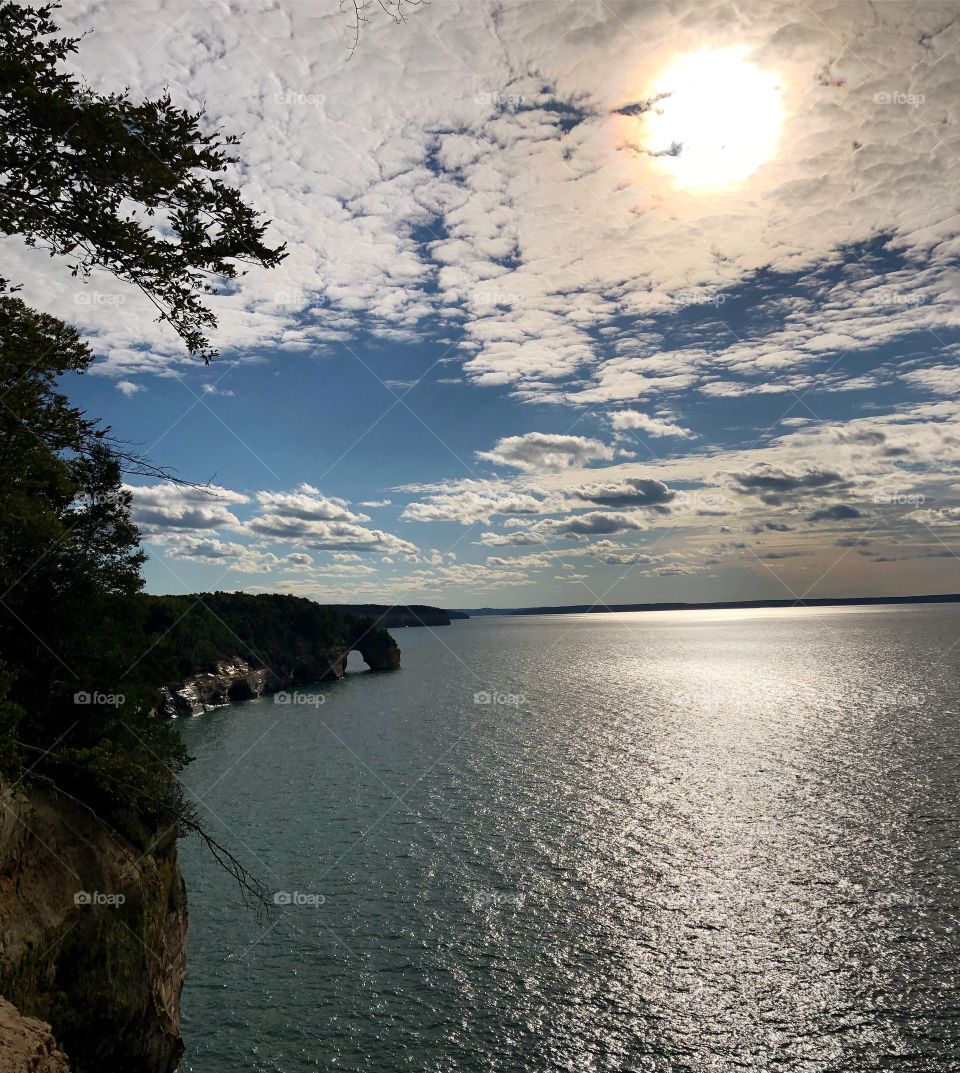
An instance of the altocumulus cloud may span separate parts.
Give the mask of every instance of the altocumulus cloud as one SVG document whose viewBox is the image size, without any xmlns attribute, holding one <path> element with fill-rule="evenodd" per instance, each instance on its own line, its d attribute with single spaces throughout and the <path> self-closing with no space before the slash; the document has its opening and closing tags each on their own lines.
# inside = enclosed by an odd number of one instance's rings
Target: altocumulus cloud
<svg viewBox="0 0 960 1073">
<path fill-rule="evenodd" d="M 324 496 L 318 489 L 304 482 L 293 493 L 280 493 L 268 491 L 257 492 L 257 499 L 265 514 L 276 517 L 310 520 L 344 521 L 354 523 L 366 522 L 370 520 L 368 515 L 355 513 L 348 509 L 349 505 L 346 500 Z"/>
<path fill-rule="evenodd" d="M 566 537 L 608 536 L 617 533 L 647 528 L 642 518 L 622 512 L 610 512 L 594 511 L 559 519 L 548 519 L 536 524 L 536 531 Z"/>
<path fill-rule="evenodd" d="M 241 362 L 266 347 L 311 353 L 368 334 L 399 343 L 449 332 L 454 320 L 466 380 L 501 386 L 524 400 L 616 406 L 606 420 L 619 445 L 628 437 L 691 440 L 676 414 L 720 413 L 715 401 L 808 388 L 864 391 L 877 382 L 866 375 L 831 381 L 826 362 L 903 338 L 957 324 L 953 254 L 958 228 L 941 208 L 954 200 L 960 129 L 952 120 L 960 62 L 955 27 L 940 4 L 885 6 L 880 19 L 850 19 L 848 5 L 739 5 L 713 0 L 619 6 L 617 13 L 571 2 L 582 31 L 566 34 L 551 4 L 507 3 L 492 21 L 486 6 L 467 0 L 423 7 L 404 31 L 344 62 L 344 24 L 309 5 L 237 5 L 224 26 L 212 26 L 204 5 L 76 0 L 59 13 L 70 32 L 103 27 L 85 39 L 77 63 L 97 88 L 129 84 L 134 95 L 174 84 L 184 107 L 208 106 L 211 121 L 245 134 L 242 153 L 250 191 L 274 223 L 272 240 L 289 242 L 291 256 L 275 274 L 252 271 L 214 301 L 222 323 L 217 345 Z M 624 86 L 641 86 L 676 52 L 714 40 L 720 19 L 730 40 L 748 41 L 754 61 L 781 76 L 788 116 L 776 158 L 738 191 L 680 199 L 682 212 L 645 210 L 654 203 L 673 208 L 676 193 L 657 162 L 639 151 L 645 117 L 625 111 Z M 898 455 L 926 464 L 947 491 L 955 477 L 957 424 L 954 403 L 900 415 L 880 433 L 809 434 L 722 458 L 716 483 L 736 489 L 744 526 L 763 522 L 766 504 L 814 517 L 838 507 L 850 484 L 896 494 L 913 475 L 895 469 Z M 268 540 L 329 549 L 337 555 L 412 554 L 413 545 L 369 525 L 365 509 L 303 487 L 257 495 L 256 518 L 240 524 L 248 497 L 160 488 L 135 490 L 137 518 L 147 535 L 194 534 L 179 550 L 218 561 L 242 558 L 236 539 L 252 539 L 246 562 L 269 564 Z M 515 487 L 427 490 L 403 515 L 421 522 L 512 520 L 571 509 L 589 476 L 576 471 L 613 457 L 596 438 L 531 433 L 502 439 L 479 458 L 514 471 Z M 184 357 L 135 292 L 125 289 L 123 303 L 77 299 L 77 288 L 38 251 L 2 239 L 12 275 L 25 283 L 25 298 L 97 335 L 98 370 L 117 378 L 133 409 L 141 375 L 169 372 Z M 641 510 L 657 525 L 657 491 L 622 483 L 622 467 L 580 501 L 606 510 L 483 536 L 488 544 L 542 544 L 565 526 L 594 531 L 617 524 L 617 507 Z M 955 353 L 944 350 L 877 373 L 911 397 L 960 394 Z M 899 273 L 867 255 L 837 278 L 837 263 L 880 234 L 903 256 Z M 757 297 L 744 333 L 716 333 L 725 308 L 718 295 Z M 690 456 L 656 472 L 671 484 L 701 481 L 705 458 Z M 927 97 L 922 109 L 877 103 L 876 93 L 909 86 Z M 759 263 L 788 282 L 766 300 L 751 287 Z M 911 528 L 956 524 L 949 510 L 914 511 Z M 681 339 L 663 329 L 680 314 L 692 322 Z M 464 79 L 462 43 L 468 42 L 473 85 Z M 523 98 L 523 108 L 504 104 L 501 91 Z M 530 474 L 561 473 L 534 486 Z M 529 426 L 498 427 L 490 438 Z M 218 526 L 234 534 L 217 546 Z M 441 237 L 420 242 L 424 227 Z"/>
<path fill-rule="evenodd" d="M 254 516 L 242 521 L 235 512 L 237 507 L 251 502 L 250 496 L 218 486 L 196 488 L 162 484 L 143 487 L 126 486 L 133 496 L 133 519 L 147 539 L 171 543 L 173 557 L 211 562 L 231 560 L 246 572 L 265 572 L 285 564 L 302 569 L 309 567 L 309 556 L 301 553 L 297 559 L 274 556 L 272 552 L 249 545 L 222 542 L 215 531 L 226 528 L 238 536 L 304 548 L 353 552 L 416 555 L 417 545 L 384 531 L 363 526 L 369 516 L 351 511 L 346 501 L 324 496 L 319 490 L 305 483 L 290 492 L 260 491 L 255 495 L 259 510 Z"/>
<path fill-rule="evenodd" d="M 691 346 L 665 353 L 653 319 L 705 304 L 753 276 L 759 263 L 781 273 L 833 264 L 836 247 L 887 235 L 912 263 L 909 278 L 831 288 L 829 303 L 791 311 L 801 326 L 727 348 L 719 360 L 731 377 L 705 385 L 721 395 L 778 388 L 766 377 L 750 385 L 743 376 L 810 363 L 820 350 L 861 345 L 950 321 L 953 303 L 944 300 L 954 235 L 940 208 L 953 200 L 960 131 L 951 120 L 960 56 L 943 5 L 885 5 L 883 20 L 850 19 L 848 5 L 731 5 L 718 0 L 618 6 L 617 12 L 571 3 L 583 25 L 578 33 L 558 33 L 554 4 L 506 3 L 492 21 L 486 5 L 462 0 L 420 8 L 405 32 L 390 34 L 389 49 L 369 46 L 344 64 L 349 20 L 318 15 L 316 4 L 236 6 L 225 25 L 212 28 L 204 5 L 75 0 L 57 15 L 68 31 L 80 34 L 101 23 L 111 30 L 89 35 L 74 62 L 96 88 L 129 85 L 134 96 L 174 83 L 185 107 L 208 106 L 211 122 L 245 133 L 243 158 L 251 187 L 291 255 L 275 274 L 253 270 L 215 302 L 221 317 L 220 347 L 246 353 L 266 344 L 299 351 L 347 340 L 363 328 L 388 339 L 408 339 L 435 314 L 464 319 L 461 353 L 469 379 L 514 387 L 524 398 L 566 397 L 574 377 L 586 401 L 626 400 L 691 384 L 710 355 Z M 774 161 L 739 189 L 683 201 L 683 211 L 639 211 L 640 203 L 671 206 L 672 176 L 642 149 L 646 117 L 624 93 L 655 78 L 673 53 L 715 40 L 722 20 L 725 40 L 749 42 L 752 57 L 782 80 L 787 119 Z M 96 333 L 110 375 L 162 372 L 183 357 L 139 295 L 126 288 L 123 303 L 76 302 L 76 287 L 53 277 L 45 258 L 8 242 L 9 274 L 25 282 L 27 299 Z M 906 85 L 923 97 L 922 110 L 877 100 Z M 422 244 L 416 233 L 425 224 L 442 237 Z M 640 355 L 621 353 L 623 340 L 643 342 Z M 866 166 L 909 158 L 911 168 Z M 957 386 L 945 366 L 936 383 Z M 678 435 L 648 423 L 648 435 Z M 467 42 L 470 77 L 465 79 L 463 43 Z M 670 247 L 670 259 L 649 254 Z"/>
<path fill-rule="evenodd" d="M 300 558 L 294 555 L 289 555 L 282 558 L 271 552 L 239 543 L 225 542 L 213 537 L 204 539 L 188 538 L 173 542 L 166 553 L 168 557 L 214 564 L 239 573 L 271 573 L 285 566 L 297 568 L 302 565 Z"/>
<path fill-rule="evenodd" d="M 476 453 L 477 459 L 511 467 L 527 473 L 559 471 L 569 467 L 583 465 L 592 461 L 611 460 L 614 454 L 613 448 L 596 439 L 580 436 L 531 432 L 525 434 L 501 438 L 490 451 Z"/>
<path fill-rule="evenodd" d="M 633 430 L 638 430 L 650 436 L 657 437 L 689 438 L 693 435 L 691 431 L 675 423 L 632 410 L 614 411 L 610 416 L 610 422 L 613 428 L 618 431 Z"/>
<path fill-rule="evenodd" d="M 582 487 L 574 494 L 580 499 L 603 506 L 616 507 L 648 507 L 662 511 L 667 510 L 666 505 L 676 497 L 676 493 L 661 481 L 647 478 L 626 478 L 618 482 Z"/>
<path fill-rule="evenodd" d="M 835 504 L 815 511 L 807 516 L 807 521 L 813 522 L 826 521 L 836 521 L 854 519 L 862 517 L 861 511 L 855 507 L 847 504 Z"/>
<path fill-rule="evenodd" d="M 764 462 L 749 470 L 730 474 L 733 489 L 739 493 L 756 496 L 769 505 L 780 505 L 794 497 L 828 488 L 837 489 L 849 485 L 847 479 L 839 472 L 813 465 L 799 466 L 791 469 L 783 468 Z"/>
<path fill-rule="evenodd" d="M 507 482 L 487 481 L 478 481 L 467 479 L 448 491 L 439 491 L 432 494 L 423 501 L 409 503 L 400 516 L 405 520 L 426 521 L 456 521 L 466 526 L 479 521 L 488 525 L 493 515 L 533 515 L 550 512 L 544 499 L 537 495 L 513 489 Z"/>
</svg>

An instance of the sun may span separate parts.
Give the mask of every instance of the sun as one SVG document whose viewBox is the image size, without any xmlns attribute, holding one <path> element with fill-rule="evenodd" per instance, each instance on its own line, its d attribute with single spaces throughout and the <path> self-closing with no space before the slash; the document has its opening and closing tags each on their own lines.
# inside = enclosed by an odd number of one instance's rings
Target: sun
<svg viewBox="0 0 960 1073">
<path fill-rule="evenodd" d="M 722 191 L 742 183 L 775 154 L 784 113 L 781 81 L 775 73 L 760 69 L 744 59 L 746 47 L 683 54 L 655 78 L 646 97 L 652 105 L 641 117 L 643 147 L 681 188 L 705 191 Z"/>
</svg>

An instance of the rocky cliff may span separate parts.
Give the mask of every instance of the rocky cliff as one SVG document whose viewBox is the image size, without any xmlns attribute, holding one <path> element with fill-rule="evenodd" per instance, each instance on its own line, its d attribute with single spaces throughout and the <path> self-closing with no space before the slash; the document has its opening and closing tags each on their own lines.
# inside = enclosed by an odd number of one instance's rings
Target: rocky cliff
<svg viewBox="0 0 960 1073">
<path fill-rule="evenodd" d="M 176 855 L 176 829 L 170 828 L 144 852 L 87 807 L 62 792 L 44 791 L 46 775 L 36 767 L 28 791 L 0 779 L 0 1073 L 175 1073 L 183 1051 L 179 1025 L 179 1002 L 186 969 L 186 894 Z M 144 714 L 162 682 L 154 712 L 172 717 L 280 690 L 343 677 L 350 651 L 358 651 L 374 672 L 398 669 L 401 654 L 393 638 L 374 621 L 289 596 L 214 593 L 193 597 L 146 597 L 142 598 L 143 652 L 131 689 L 142 690 Z M 48 751 L 35 746 L 39 765 Z"/>
<path fill-rule="evenodd" d="M 34 1018 L 26 1017 L 10 1003 L 0 997 L 0 1068 L 6 1073 L 70 1073 L 66 1059 L 60 1050 L 48 1024 Z"/>
<path fill-rule="evenodd" d="M 18 1069 L 24 1047 L 33 1064 L 22 1068 L 53 1073 L 66 1069 L 58 1050 L 64 1051 L 72 1073 L 174 1073 L 183 1050 L 179 1025 L 179 999 L 184 978 L 187 917 L 184 883 L 177 863 L 174 831 L 148 853 L 143 854 L 81 806 L 31 789 L 28 795 L 0 781 L 0 993 L 7 1002 L 0 1008 L 0 1033 L 9 1051 L 0 1050 L 3 1071 Z"/>
<path fill-rule="evenodd" d="M 400 652 L 394 639 L 373 618 L 289 595 L 214 592 L 187 596 L 144 596 L 141 601 L 144 654 L 136 665 L 137 684 L 148 689 L 164 686 L 155 709 L 165 715 L 191 714 L 232 701 L 343 677 L 349 652 L 358 651 L 372 671 L 396 670 L 400 664 Z"/>
<path fill-rule="evenodd" d="M 298 686 L 339 679 L 344 676 L 350 651 L 357 649 L 372 671 L 392 671 L 400 667 L 400 650 L 391 637 L 379 629 L 361 637 L 353 647 L 337 646 L 328 650 L 322 657 L 277 671 L 254 664 L 238 656 L 216 662 L 213 671 L 194 674 L 161 688 L 157 710 L 158 714 L 171 718 L 194 715 L 231 702 L 244 700 Z"/>
</svg>

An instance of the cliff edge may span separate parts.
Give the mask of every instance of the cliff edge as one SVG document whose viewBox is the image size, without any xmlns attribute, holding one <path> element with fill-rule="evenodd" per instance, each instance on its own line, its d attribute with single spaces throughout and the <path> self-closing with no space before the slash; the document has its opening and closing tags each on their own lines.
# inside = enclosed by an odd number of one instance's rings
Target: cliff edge
<svg viewBox="0 0 960 1073">
<path fill-rule="evenodd" d="M 186 971 L 185 949 L 187 918 L 185 887 L 177 861 L 174 831 L 145 855 L 80 805 L 30 789 L 28 795 L 0 780 L 0 993 L 10 1006 L 0 1008 L 0 1032 L 12 1060 L 0 1049 L 3 1070 L 16 1070 L 17 1046 L 34 1047 L 35 1064 L 23 1069 L 57 1073 L 102 1073 L 108 1069 L 130 1073 L 175 1073 L 183 1051 L 179 1022 L 180 995 Z M 57 1046 L 65 1053 L 68 1067 L 57 1053 Z M 55 1043 L 44 1031 L 49 1024 Z"/>
</svg>

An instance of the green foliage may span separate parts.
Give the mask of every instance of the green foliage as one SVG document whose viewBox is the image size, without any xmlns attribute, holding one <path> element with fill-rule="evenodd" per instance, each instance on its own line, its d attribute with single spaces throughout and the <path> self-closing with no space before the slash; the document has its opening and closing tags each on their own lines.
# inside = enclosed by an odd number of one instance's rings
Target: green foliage
<svg viewBox="0 0 960 1073">
<path fill-rule="evenodd" d="M 363 634 L 374 632 L 372 620 L 290 595 L 217 592 L 191 596 L 141 596 L 144 634 L 150 647 L 137 669 L 138 678 L 158 686 L 199 672 L 212 671 L 217 661 L 238 655 L 255 666 L 270 668 L 279 678 L 303 676 L 318 667 L 323 667 L 331 652 L 349 649 Z"/>
<path fill-rule="evenodd" d="M 0 757 L 5 757 L 11 766 L 17 765 L 19 761 L 19 755 L 16 744 L 16 730 L 24 714 L 22 709 L 9 698 L 9 692 L 15 676 L 9 672 L 4 663 L 0 660 Z"/>
<path fill-rule="evenodd" d="M 170 728 L 147 718 L 153 695 L 136 686 L 125 690 L 118 684 L 143 650 L 136 596 L 142 586 L 139 535 L 130 518 L 130 495 L 122 488 L 120 463 L 100 428 L 70 404 L 55 382 L 67 372 L 83 373 L 91 356 L 73 329 L 9 296 L 0 296 L 0 507 L 0 650 L 4 662 L 0 696 L 0 766 L 15 776 L 23 763 L 38 764 L 37 771 L 67 772 L 76 789 L 83 780 L 75 773 L 85 769 L 90 786 L 112 787 L 111 799 L 153 817 L 180 800 L 173 775 L 186 761 L 181 742 Z"/>
<path fill-rule="evenodd" d="M 328 671 L 327 662 L 373 629 L 373 620 L 291 596 L 218 593 L 199 596 L 153 597 L 142 595 L 140 536 L 130 518 L 130 494 L 123 489 L 120 462 L 103 429 L 71 405 L 57 386 L 57 377 L 86 370 L 91 354 L 71 328 L 9 296 L 0 296 L 0 497 L 0 654 L 0 767 L 16 777 L 26 766 L 95 809 L 132 837 L 142 840 L 185 812 L 177 775 L 188 759 L 173 725 L 153 716 L 159 687 L 237 656 L 291 678 Z"/>
<path fill-rule="evenodd" d="M 141 588 L 138 534 L 129 517 L 130 496 L 121 488 L 120 466 L 100 431 L 55 388 L 56 378 L 66 372 L 83 372 L 91 357 L 72 329 L 56 319 L 31 310 L 16 298 L 0 296 L 0 392 L 5 400 L 0 412 L 0 578 L 4 579 L 0 598 L 7 613 L 0 618 L 0 650 L 8 664 L 20 668 L 19 683 L 11 691 L 15 701 L 24 690 L 33 697 L 80 679 L 76 665 L 96 665 L 116 654 L 118 637 L 109 632 L 91 634 L 90 623 L 109 616 L 117 599 Z"/>
<path fill-rule="evenodd" d="M 136 103 L 124 93 L 96 94 L 81 84 L 63 66 L 77 50 L 78 40 L 60 36 L 51 16 L 57 5 L 34 8 L 6 2 L 0 5 L 0 173 L 4 174 L 0 211 L 0 233 L 22 235 L 28 243 L 71 257 L 73 275 L 85 276 L 96 266 L 138 286 L 159 309 L 159 319 L 172 325 L 192 353 L 213 357 L 205 334 L 217 324 L 214 315 L 204 304 L 201 296 L 212 291 L 215 277 L 236 277 L 238 263 L 274 267 L 285 257 L 284 247 L 270 247 L 263 241 L 267 223 L 243 201 L 239 191 L 219 178 L 237 161 L 230 151 L 238 138 L 202 126 L 203 112 L 191 113 L 174 106 L 169 95 Z"/>
<path fill-rule="evenodd" d="M 144 559 L 121 478 L 124 466 L 143 472 L 146 464 L 124 452 L 96 422 L 71 405 L 57 385 L 65 374 L 83 374 L 93 357 L 74 329 L 6 294 L 7 281 L 0 279 L 0 669 L 0 771 L 52 781 L 128 831 L 142 831 L 185 813 L 176 776 L 188 758 L 173 727 L 151 716 L 158 682 L 147 675 L 174 654 L 168 641 L 154 653 L 145 631 L 140 571 Z M 265 223 L 224 180 L 237 139 L 205 126 L 202 114 L 176 108 L 168 94 L 136 103 L 125 93 L 93 93 L 67 71 L 79 40 L 61 36 L 52 18 L 57 5 L 35 7 L 0 1 L 0 231 L 69 258 L 73 276 L 85 277 L 98 267 L 140 287 L 193 353 L 212 357 L 206 334 L 217 322 L 202 300 L 218 279 L 235 277 L 241 263 L 274 267 L 286 254 L 264 244 Z"/>
</svg>

